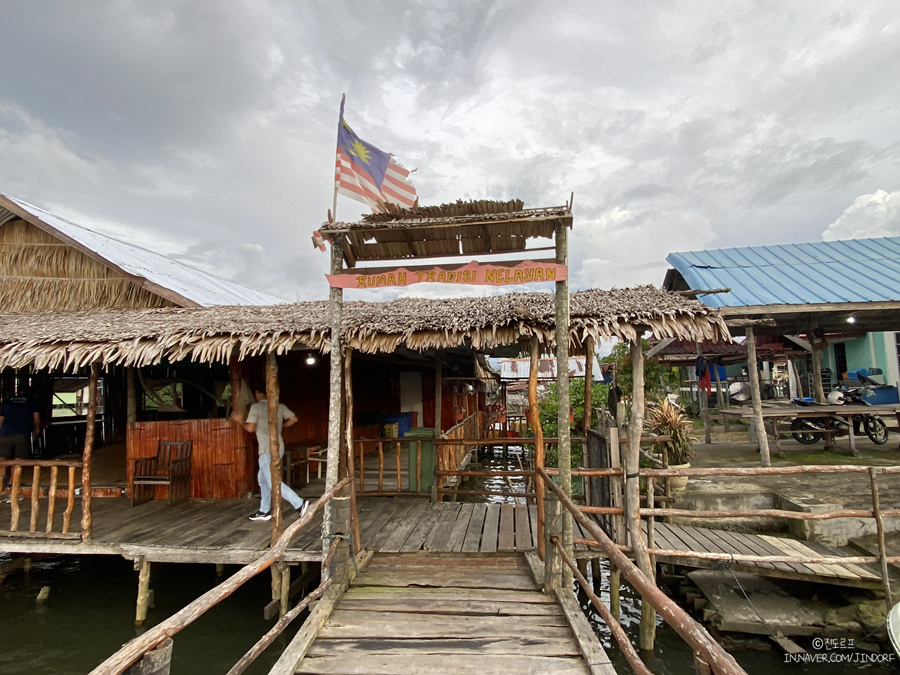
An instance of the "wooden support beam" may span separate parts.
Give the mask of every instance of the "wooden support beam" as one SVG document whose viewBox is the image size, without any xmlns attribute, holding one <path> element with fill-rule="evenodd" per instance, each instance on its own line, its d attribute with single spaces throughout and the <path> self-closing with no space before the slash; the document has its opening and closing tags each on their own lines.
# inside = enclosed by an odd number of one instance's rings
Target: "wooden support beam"
<svg viewBox="0 0 900 675">
<path fill-rule="evenodd" d="M 135 626 L 142 626 L 145 622 L 147 618 L 150 594 L 150 581 L 151 563 L 146 557 L 141 556 L 136 564 L 139 569 L 137 603 L 136 607 Z"/>
<path fill-rule="evenodd" d="M 571 496 L 572 492 L 571 465 L 570 394 L 569 387 L 568 360 L 570 307 L 568 280 L 556 282 L 555 290 L 556 300 L 555 312 L 556 328 L 557 391 L 558 399 L 557 417 L 559 442 L 558 446 L 559 484 L 566 495 Z M 556 262 L 562 265 L 568 265 L 568 228 L 563 224 L 558 222 L 555 228 Z M 564 510 L 562 517 L 561 544 L 569 557 L 574 557 L 573 540 L 573 527 L 571 514 Z M 561 573 L 565 579 L 562 586 L 570 587 L 573 581 L 572 572 L 564 566 Z"/>
<path fill-rule="evenodd" d="M 756 340 L 753 327 L 746 328 L 748 355 L 748 371 L 751 388 L 751 396 L 757 440 L 759 444 L 761 466 L 771 466 L 771 459 L 766 430 L 763 422 L 759 376 L 757 366 Z"/>
<path fill-rule="evenodd" d="M 543 467 L 545 454 L 542 426 L 540 420 L 537 396 L 537 378 L 539 363 L 539 345 L 537 339 L 533 338 L 529 343 L 530 355 L 530 366 L 528 388 L 529 416 L 534 436 L 535 450 L 534 459 L 536 467 Z M 536 485 L 537 527 L 538 552 L 540 559 L 544 561 L 545 551 L 545 543 L 544 486 L 539 480 Z"/>
<path fill-rule="evenodd" d="M 90 369 L 89 386 L 90 397 L 86 423 L 87 424 L 82 462 L 82 540 L 87 541 L 92 538 L 92 473 L 91 469 L 93 448 L 95 439 L 95 430 L 99 391 L 98 387 L 100 367 L 97 361 L 91 363 Z"/>
<path fill-rule="evenodd" d="M 330 287 L 329 293 L 330 331 L 330 371 L 329 388 L 328 443 L 326 465 L 326 491 L 331 490 L 339 482 L 342 444 L 343 361 L 344 353 L 341 331 L 342 327 L 343 295 L 340 288 Z M 335 535 L 345 535 L 350 532 L 349 516 L 349 509 L 339 510 L 341 496 L 326 505 L 323 517 L 323 559 Z M 323 565 L 323 580 L 331 578 L 339 585 L 345 584 L 349 576 L 349 547 L 346 541 L 341 541 L 336 554 L 331 559 L 329 565 Z M 331 257 L 331 274 L 341 274 L 343 267 L 345 239 L 344 234 L 338 234 L 332 238 Z"/>
</svg>

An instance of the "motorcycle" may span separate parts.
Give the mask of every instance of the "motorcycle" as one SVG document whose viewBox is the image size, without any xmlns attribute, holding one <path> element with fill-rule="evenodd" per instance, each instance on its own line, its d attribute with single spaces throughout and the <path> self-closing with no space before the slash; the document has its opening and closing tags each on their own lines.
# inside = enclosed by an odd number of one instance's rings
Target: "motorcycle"
<svg viewBox="0 0 900 675">
<path fill-rule="evenodd" d="M 798 416 L 791 422 L 791 432 L 795 440 L 803 444 L 815 444 L 826 436 L 826 419 L 832 423 L 828 431 L 835 436 L 846 435 L 849 431 L 847 421 L 843 418 L 836 416 L 830 418 L 814 418 Z M 853 414 L 852 422 L 854 435 L 859 435 L 861 428 L 872 442 L 878 445 L 884 445 L 888 439 L 888 432 L 885 423 L 878 415 L 867 413 Z M 828 396 L 828 404 L 833 405 L 858 404 L 866 404 L 864 399 L 865 395 L 863 388 L 848 388 L 832 391 Z M 795 398 L 794 403 L 798 405 L 808 405 Z"/>
</svg>

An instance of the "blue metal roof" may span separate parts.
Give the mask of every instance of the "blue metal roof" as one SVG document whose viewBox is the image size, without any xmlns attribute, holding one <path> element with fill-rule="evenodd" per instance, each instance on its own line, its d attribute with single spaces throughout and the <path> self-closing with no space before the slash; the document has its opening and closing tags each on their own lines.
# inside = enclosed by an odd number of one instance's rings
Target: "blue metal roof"
<svg viewBox="0 0 900 675">
<path fill-rule="evenodd" d="M 698 297 L 708 306 L 719 307 L 896 301 L 900 300 L 900 237 L 879 238 L 721 249 L 670 254 L 666 260 L 684 279 L 691 289 L 731 288 L 730 292 Z"/>
</svg>

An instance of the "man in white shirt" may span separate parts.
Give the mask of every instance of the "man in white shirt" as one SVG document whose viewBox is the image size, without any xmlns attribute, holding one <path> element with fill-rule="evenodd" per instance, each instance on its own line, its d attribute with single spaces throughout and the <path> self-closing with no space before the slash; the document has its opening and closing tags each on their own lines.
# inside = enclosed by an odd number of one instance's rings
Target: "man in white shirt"
<svg viewBox="0 0 900 675">
<path fill-rule="evenodd" d="M 232 419 L 239 423 L 247 432 L 255 433 L 258 441 L 258 479 L 261 494 L 259 511 L 250 516 L 250 520 L 271 520 L 271 484 L 268 409 L 266 393 L 255 387 L 253 393 L 256 401 L 249 409 L 246 419 L 237 411 L 232 412 Z M 278 411 L 278 426 L 279 458 L 284 455 L 284 444 L 281 432 L 283 427 L 289 427 L 298 422 L 298 417 L 283 404 L 279 402 Z M 306 510 L 308 503 L 297 495 L 286 483 L 281 482 L 281 496 L 287 500 L 302 517 Z"/>
</svg>

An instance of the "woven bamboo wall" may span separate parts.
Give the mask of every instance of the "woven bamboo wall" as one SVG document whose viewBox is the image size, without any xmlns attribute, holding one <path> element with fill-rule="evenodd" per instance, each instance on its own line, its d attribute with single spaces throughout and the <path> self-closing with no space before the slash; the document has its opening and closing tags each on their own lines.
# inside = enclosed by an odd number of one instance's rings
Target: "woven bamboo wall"
<svg viewBox="0 0 900 675">
<path fill-rule="evenodd" d="M 250 436 L 231 420 L 215 419 L 137 422 L 129 425 L 127 435 L 127 482 L 130 494 L 133 459 L 156 456 L 158 440 L 174 441 L 192 440 L 191 497 L 196 498 L 230 499 L 245 497 L 254 487 L 256 465 L 255 442 L 251 445 Z M 156 499 L 167 498 L 167 487 L 157 487 Z"/>
</svg>

